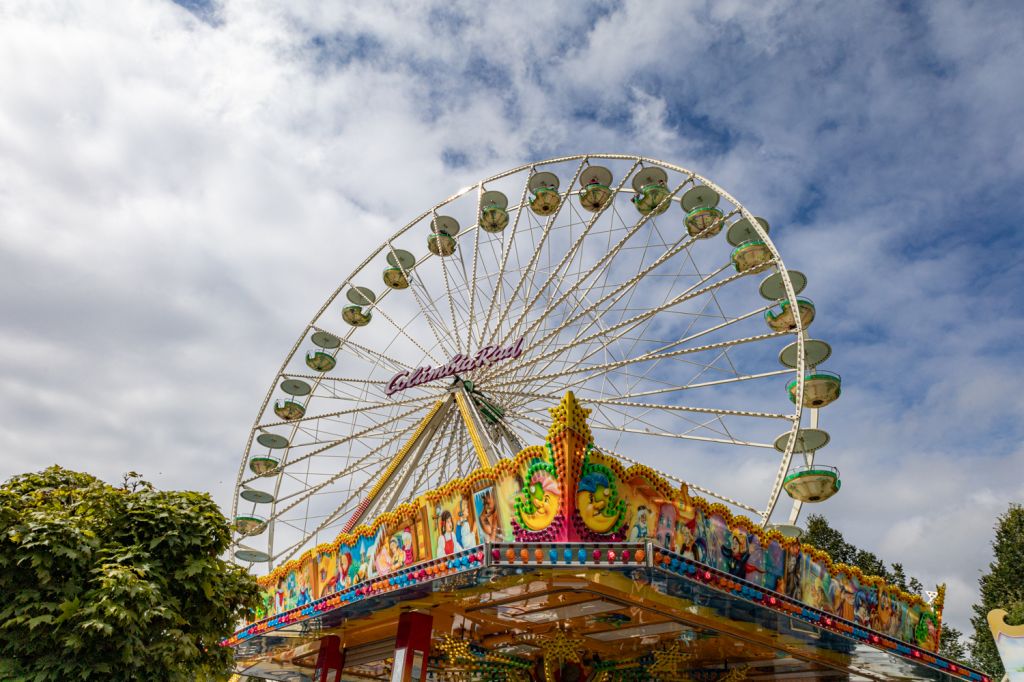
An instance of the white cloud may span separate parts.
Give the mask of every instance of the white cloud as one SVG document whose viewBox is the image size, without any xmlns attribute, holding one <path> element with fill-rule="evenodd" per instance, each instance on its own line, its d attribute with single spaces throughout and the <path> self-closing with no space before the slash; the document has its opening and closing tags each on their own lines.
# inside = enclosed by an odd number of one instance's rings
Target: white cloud
<svg viewBox="0 0 1024 682">
<path fill-rule="evenodd" d="M 226 506 L 244 439 L 269 377 L 311 312 L 368 250 L 425 207 L 482 176 L 531 160 L 573 151 L 635 151 L 688 165 L 718 181 L 769 220 L 788 264 L 808 273 L 821 316 L 811 331 L 832 341 L 846 394 L 824 417 L 835 441 L 823 458 L 844 468 L 844 492 L 822 509 L 852 539 L 926 579 L 950 581 L 950 619 L 963 628 L 994 514 L 1024 493 L 1019 482 L 1022 403 L 1012 369 L 1019 361 L 1021 264 L 1014 254 L 1024 161 L 1020 129 L 1022 47 L 1007 27 L 1021 23 L 1013 4 L 932 3 L 910 17 L 885 6 L 811 9 L 789 3 L 594 4 L 581 11 L 449 3 L 428 7 L 226 2 L 208 24 L 174 4 L 153 1 L 126 8 L 54 2 L 0 8 L 0 216 L 0 477 L 57 462 L 116 479 L 129 468 L 143 471 L 161 485 L 209 489 Z M 735 483 L 738 489 L 758 489 L 752 466 Z M 464 154 L 464 167 L 445 167 L 445 152 Z"/>
</svg>

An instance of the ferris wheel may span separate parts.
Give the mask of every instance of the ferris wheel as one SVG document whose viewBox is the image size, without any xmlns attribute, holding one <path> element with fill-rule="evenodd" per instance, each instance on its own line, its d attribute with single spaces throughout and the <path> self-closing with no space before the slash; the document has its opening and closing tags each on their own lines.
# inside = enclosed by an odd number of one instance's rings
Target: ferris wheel
<svg viewBox="0 0 1024 682">
<path fill-rule="evenodd" d="M 787 268 L 769 236 L 769 225 L 713 182 L 680 166 L 638 156 L 592 154 L 563 157 L 513 168 L 467 187 L 417 216 L 370 253 L 321 305 L 287 354 L 259 408 L 238 472 L 232 511 L 235 523 L 234 555 L 239 562 L 277 564 L 448 481 L 545 441 L 549 410 L 568 389 L 588 408 L 597 449 L 624 462 L 650 465 L 704 496 L 770 524 L 783 491 L 794 501 L 780 530 L 793 533 L 803 503 L 825 500 L 839 490 L 838 470 L 813 461 L 830 436 L 818 426 L 818 410 L 840 396 L 841 377 L 817 367 L 832 354 L 829 344 L 806 335 L 817 310 L 802 294 L 807 278 Z"/>
</svg>

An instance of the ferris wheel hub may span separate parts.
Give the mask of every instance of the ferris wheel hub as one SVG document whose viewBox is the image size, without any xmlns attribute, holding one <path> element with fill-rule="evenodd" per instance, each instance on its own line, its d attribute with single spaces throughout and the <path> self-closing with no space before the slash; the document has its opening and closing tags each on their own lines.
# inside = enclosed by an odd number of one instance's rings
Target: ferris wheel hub
<svg viewBox="0 0 1024 682">
<path fill-rule="evenodd" d="M 828 344 L 805 338 L 816 311 L 809 299 L 797 298 L 808 279 L 784 266 L 763 218 L 755 218 L 721 187 L 689 170 L 651 159 L 616 155 L 580 155 L 527 165 L 482 180 L 434 206 L 391 236 L 347 278 L 311 320 L 278 374 L 254 427 L 238 478 L 232 517 L 265 509 L 267 555 L 284 562 L 305 544 L 371 513 L 391 510 L 477 465 L 509 457 L 544 431 L 548 407 L 569 387 L 594 414 L 592 428 L 615 434 L 609 455 L 637 464 L 627 453 L 655 459 L 676 456 L 680 444 L 696 443 L 695 456 L 715 447 L 778 449 L 780 467 L 765 508 L 705 489 L 706 494 L 769 522 L 794 454 L 813 453 L 813 429 L 800 429 L 803 409 L 813 413 L 839 396 L 839 384 L 814 366 L 829 356 Z M 800 335 L 779 354 L 784 369 L 761 366 L 787 334 Z M 759 287 L 744 275 L 771 270 Z M 772 419 L 790 423 L 782 438 Z M 774 302 L 769 310 L 757 294 Z M 264 505 L 238 510 L 241 503 Z"/>
</svg>

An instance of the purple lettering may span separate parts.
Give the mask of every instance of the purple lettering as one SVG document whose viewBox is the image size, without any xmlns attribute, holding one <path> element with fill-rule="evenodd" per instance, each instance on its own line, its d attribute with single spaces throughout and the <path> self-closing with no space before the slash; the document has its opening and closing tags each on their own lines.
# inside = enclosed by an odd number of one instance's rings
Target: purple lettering
<svg viewBox="0 0 1024 682">
<path fill-rule="evenodd" d="M 437 367 L 425 366 L 419 367 L 411 372 L 407 371 L 400 372 L 393 376 L 385 389 L 385 394 L 390 396 L 398 392 L 443 378 L 485 367 L 502 360 L 519 357 L 524 351 L 525 337 L 520 337 L 514 344 L 504 347 L 489 345 L 478 350 L 475 355 L 457 353 L 447 364 Z"/>
<path fill-rule="evenodd" d="M 386 395 L 390 396 L 396 392 L 403 390 L 408 387 L 408 386 L 405 380 L 408 375 L 408 372 L 400 372 L 391 379 L 385 391 Z"/>
</svg>

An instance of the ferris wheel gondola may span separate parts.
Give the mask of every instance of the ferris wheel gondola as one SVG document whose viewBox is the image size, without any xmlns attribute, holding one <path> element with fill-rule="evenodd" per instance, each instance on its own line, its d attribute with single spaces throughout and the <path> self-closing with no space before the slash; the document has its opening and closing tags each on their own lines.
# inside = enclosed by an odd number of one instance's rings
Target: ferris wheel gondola
<svg viewBox="0 0 1024 682">
<path fill-rule="evenodd" d="M 807 277 L 786 269 L 764 219 L 753 215 L 718 184 L 682 167 L 645 157 L 601 154 L 564 157 L 518 167 L 483 180 L 423 212 L 373 250 L 319 308 L 280 367 L 257 415 L 239 470 L 234 506 L 239 561 L 280 563 L 315 544 L 482 465 L 512 456 L 527 443 L 543 442 L 548 410 L 568 388 L 590 409 L 597 447 L 624 462 L 654 465 L 697 491 L 769 524 L 783 491 L 795 499 L 788 523 L 795 524 L 802 504 L 826 499 L 827 485 L 812 475 L 815 453 L 828 444 L 829 435 L 818 427 L 818 411 L 840 396 L 840 376 L 817 367 L 831 355 L 827 343 L 806 337 L 817 311 L 810 299 L 801 296 Z M 765 473 L 765 490 L 729 478 L 747 466 Z"/>
</svg>

